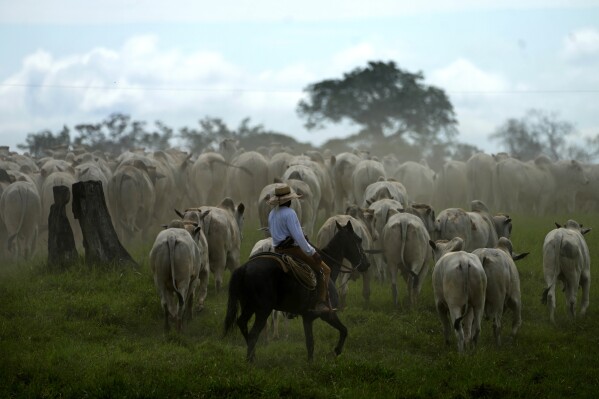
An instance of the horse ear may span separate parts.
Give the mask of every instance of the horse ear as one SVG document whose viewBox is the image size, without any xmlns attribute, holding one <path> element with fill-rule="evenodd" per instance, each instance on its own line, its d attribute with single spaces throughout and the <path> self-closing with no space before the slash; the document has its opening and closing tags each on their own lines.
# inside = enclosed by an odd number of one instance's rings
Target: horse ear
<svg viewBox="0 0 599 399">
<path fill-rule="evenodd" d="M 335 220 L 336 227 L 339 231 L 342 227 L 338 222 L 339 221 Z"/>
<path fill-rule="evenodd" d="M 353 232 L 354 230 L 353 231 L 353 226 L 351 222 L 352 221 L 348 221 L 348 222 L 345 226 L 348 231 Z"/>
</svg>

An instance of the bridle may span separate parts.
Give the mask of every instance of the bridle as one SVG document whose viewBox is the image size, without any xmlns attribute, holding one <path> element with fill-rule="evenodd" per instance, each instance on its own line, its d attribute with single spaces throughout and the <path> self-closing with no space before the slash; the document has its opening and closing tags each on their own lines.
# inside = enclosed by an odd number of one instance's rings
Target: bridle
<svg viewBox="0 0 599 399">
<path fill-rule="evenodd" d="M 316 248 L 317 251 L 320 255 L 325 257 L 331 261 L 331 263 L 339 267 L 339 273 L 345 273 L 350 274 L 356 271 L 363 265 L 363 261 L 366 257 L 365 253 L 357 242 L 353 240 L 354 246 L 355 244 L 360 255 L 360 259 L 359 263 L 354 266 L 349 267 L 341 261 L 341 262 L 338 261 L 330 255 L 320 249 Z"/>
</svg>

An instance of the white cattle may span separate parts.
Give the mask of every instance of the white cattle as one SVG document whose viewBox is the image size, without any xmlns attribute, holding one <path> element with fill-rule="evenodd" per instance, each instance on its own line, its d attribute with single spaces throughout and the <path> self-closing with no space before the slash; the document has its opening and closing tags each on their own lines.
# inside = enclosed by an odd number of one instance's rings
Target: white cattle
<svg viewBox="0 0 599 399">
<path fill-rule="evenodd" d="M 37 189 L 34 184 L 24 181 L 18 181 L 9 185 L 2 193 L 0 200 L 0 221 L 4 223 L 7 237 L 6 244 L 8 253 L 15 259 L 21 258 L 26 259 L 30 258 L 35 252 L 38 233 L 38 228 L 41 217 L 41 201 Z"/>
<path fill-rule="evenodd" d="M 197 243 L 197 236 L 201 227 L 196 227 L 193 238 L 186 229 L 176 228 L 169 228 L 159 233 L 150 252 L 150 266 L 153 273 L 154 282 L 160 296 L 165 319 L 165 330 L 169 330 L 169 317 L 175 318 L 177 330 L 181 331 L 183 316 L 191 318 L 193 311 L 194 295 L 196 288 L 200 281 L 200 272 L 208 270 L 208 265 L 201 260 L 205 257 Z"/>
<path fill-rule="evenodd" d="M 260 192 L 268 183 L 268 162 L 264 156 L 258 152 L 254 151 L 248 151 L 240 154 L 231 162 L 233 166 L 229 170 L 227 185 L 229 194 L 227 195 L 235 201 L 247 204 L 248 208 L 247 217 L 253 219 L 257 219 L 258 213 L 258 201 L 260 196 Z"/>
<path fill-rule="evenodd" d="M 370 204 L 368 208 L 368 212 L 371 213 L 373 227 L 377 234 L 372 237 L 377 237 L 377 239 L 382 238 L 383 229 L 391 216 L 404 211 L 403 205 L 398 201 L 394 199 L 388 199 L 384 198 L 376 201 Z"/>
<path fill-rule="evenodd" d="M 475 347 L 481 330 L 481 322 L 485 306 L 485 298 L 487 286 L 487 277 L 478 256 L 462 251 L 447 253 L 437 260 L 432 276 L 435 305 L 444 329 L 444 335 L 446 344 L 450 343 L 450 331 L 452 326 L 457 339 L 458 352 L 462 352 L 470 340 Z"/>
<path fill-rule="evenodd" d="M 360 206 L 367 207 L 374 202 L 384 198 L 393 199 L 401 203 L 404 209 L 408 207 L 408 193 L 405 187 L 400 182 L 393 180 L 387 180 L 383 178 L 379 178 L 379 180 L 368 185 L 364 191 L 363 196 L 363 202 Z"/>
<path fill-rule="evenodd" d="M 228 165 L 224 158 L 221 154 L 214 152 L 207 152 L 199 155 L 191 169 L 189 186 L 193 199 L 196 204 L 203 204 L 211 206 L 217 205 L 225 196 L 225 190 L 227 186 L 227 175 Z"/>
<path fill-rule="evenodd" d="M 585 316 L 589 303 L 590 285 L 591 281 L 590 268 L 590 256 L 588 247 L 583 235 L 589 232 L 591 228 L 585 228 L 573 220 L 568 220 L 564 227 L 555 224 L 558 228 L 551 231 L 546 235 L 543 246 L 543 269 L 546 288 L 543 292 L 543 302 L 548 305 L 550 322 L 555 323 L 554 315 L 556 304 L 556 287 L 558 279 L 563 282 L 566 302 L 569 313 L 574 318 L 576 314 L 577 288 L 582 287 L 582 301 L 580 311 L 581 316 Z"/>
<path fill-rule="evenodd" d="M 465 251 L 472 251 L 478 248 L 492 248 L 496 246 L 499 237 L 496 229 L 496 225 L 485 204 L 480 201 L 476 200 L 471 203 L 472 211 L 467 212 L 460 208 L 452 208 L 446 209 L 439 213 L 436 222 L 436 236 L 440 239 L 450 239 L 457 236 L 462 238 L 465 243 Z"/>
<path fill-rule="evenodd" d="M 411 201 L 430 204 L 433 198 L 435 181 L 436 176 L 434 171 L 427 165 L 411 161 L 407 161 L 400 165 L 392 175 L 388 175 L 402 183 L 409 195 Z"/>
<path fill-rule="evenodd" d="M 379 181 L 379 178 L 386 179 L 386 173 L 383 165 L 381 162 L 373 160 L 361 160 L 355 167 L 352 176 L 352 182 L 353 196 L 356 204 L 360 206 L 364 206 L 364 197 L 366 189 L 370 184 Z"/>
<path fill-rule="evenodd" d="M 429 245 L 430 237 L 422 220 L 417 216 L 405 213 L 397 213 L 390 217 L 383 229 L 381 239 L 384 252 L 384 257 L 391 274 L 392 292 L 394 304 L 398 305 L 397 275 L 399 271 L 407 285 L 407 297 L 409 306 L 415 306 L 424 281 L 428 273 L 429 264 L 432 259 L 432 253 Z"/>
<path fill-rule="evenodd" d="M 243 224 L 243 218 L 245 207 L 243 202 L 236 206 L 231 198 L 227 197 L 217 206 L 204 206 L 197 208 L 190 208 L 186 210 L 184 214 L 177 213 L 185 220 L 188 221 L 199 222 L 202 227 L 208 243 L 208 249 L 210 269 L 214 276 L 216 291 L 218 293 L 222 287 L 224 271 L 227 269 L 232 273 L 240 264 L 240 254 Z"/>
<path fill-rule="evenodd" d="M 315 208 L 316 213 L 322 210 L 325 216 L 330 215 L 333 211 L 335 203 L 334 193 L 335 194 L 333 179 L 328 167 L 325 163 L 324 159 L 320 153 L 310 150 L 309 155 L 295 156 L 290 166 L 303 165 L 308 167 L 313 170 L 317 178 L 320 191 L 320 198 L 317 209 Z"/>
<path fill-rule="evenodd" d="M 362 240 L 362 247 L 367 250 L 372 248 L 373 240 L 367 228 L 363 222 L 349 215 L 336 215 L 327 219 L 317 233 L 317 248 L 323 248 L 327 245 L 337 232 L 337 225 L 345 226 L 350 221 L 354 231 Z M 370 270 L 363 272 L 342 273 L 337 283 L 339 298 L 339 307 L 342 308 L 346 306 L 346 300 L 348 289 L 348 284 L 350 279 L 356 279 L 361 275 L 363 280 L 362 295 L 365 301 L 368 302 L 370 298 L 370 282 L 371 278 L 370 274 Z M 347 270 L 351 270 L 352 267 L 346 259 L 343 262 Z"/>
<path fill-rule="evenodd" d="M 277 179 L 281 179 L 287 169 L 291 163 L 294 157 L 295 156 L 287 152 L 278 152 L 280 153 L 273 154 L 269 161 L 268 170 L 268 182 L 272 183 Z"/>
<path fill-rule="evenodd" d="M 353 187 L 353 173 L 356 166 L 362 159 L 357 155 L 349 152 L 344 152 L 339 154 L 335 158 L 335 162 L 332 170 L 335 189 L 336 205 L 335 211 L 339 213 L 343 212 L 347 204 L 356 203 L 354 198 Z"/>
<path fill-rule="evenodd" d="M 472 201 L 477 199 L 482 201 L 491 207 L 497 207 L 495 200 L 495 176 L 496 162 L 494 156 L 480 152 L 472 155 L 466 162 L 466 171 L 468 183 L 468 200 Z"/>
<path fill-rule="evenodd" d="M 502 209 L 523 212 L 529 212 L 533 211 L 537 214 L 544 214 L 547 210 L 562 210 L 573 212 L 576 195 L 589 181 L 585 171 L 580 163 L 574 160 L 553 162 L 545 156 L 539 156 L 534 161 L 522 162 L 513 158 L 505 159 L 497 164 L 497 188 L 501 202 Z"/>
<path fill-rule="evenodd" d="M 428 204 L 412 203 L 404 211 L 419 217 L 423 222 L 431 238 L 435 238 L 435 223 L 436 219 L 435 217 L 435 213 L 432 207 Z"/>
<path fill-rule="evenodd" d="M 435 188 L 433 205 L 438 209 L 442 209 L 448 207 L 458 207 L 463 206 L 467 203 L 468 191 L 468 185 L 465 162 L 451 160 L 445 163 L 435 180 Z"/>
<path fill-rule="evenodd" d="M 118 166 L 109 183 L 110 212 L 116 232 L 122 242 L 129 242 L 144 237 L 152 223 L 152 218 L 155 206 L 155 188 L 148 167 L 140 160 L 136 160 L 131 164 L 127 162 Z"/>
<path fill-rule="evenodd" d="M 483 248 L 477 249 L 472 253 L 479 257 L 482 265 L 487 277 L 487 285 L 485 305 L 485 316 L 492 321 L 495 340 L 498 347 L 501 343 L 501 336 L 500 338 L 502 316 L 504 312 L 504 306 L 511 310 L 513 315 L 512 327 L 511 334 L 513 338 L 516 335 L 522 323 L 521 314 L 521 301 L 520 280 L 519 273 L 514 261 L 524 258 L 529 253 L 519 254 L 512 253 L 512 244 L 509 239 L 501 237 L 496 248 Z"/>
</svg>

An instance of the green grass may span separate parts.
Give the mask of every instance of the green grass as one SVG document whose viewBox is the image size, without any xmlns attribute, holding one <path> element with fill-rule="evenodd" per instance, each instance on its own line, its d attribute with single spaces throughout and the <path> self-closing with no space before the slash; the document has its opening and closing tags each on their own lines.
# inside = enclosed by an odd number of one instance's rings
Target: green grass
<svg viewBox="0 0 599 399">
<path fill-rule="evenodd" d="M 441 325 L 434 310 L 429 275 L 416 310 L 392 306 L 390 283 L 373 283 L 371 301 L 367 306 L 361 297 L 361 280 L 350 283 L 347 308 L 339 315 L 350 331 L 343 354 L 335 359 L 331 354 L 338 333 L 323 322 L 315 322 L 315 360 L 308 364 L 301 321 L 296 318 L 280 325 L 282 337 L 268 343 L 263 339 L 258 345 L 255 364 L 245 363 L 245 344 L 238 330 L 223 339 L 222 329 L 227 297 L 224 291 L 216 296 L 212 282 L 204 311 L 196 316 L 181 334 L 163 332 L 163 317 L 147 261 L 148 245 L 137 248 L 131 253 L 140 264 L 140 269 L 91 269 L 80 263 L 63 272 L 47 271 L 42 260 L 2 266 L 0 272 L 0 397 L 185 397 L 356 398 L 386 397 L 397 398 L 540 398 L 595 397 L 599 384 L 599 294 L 592 283 L 590 308 L 586 318 L 572 321 L 567 317 L 562 293 L 558 292 L 557 326 L 550 325 L 546 308 L 539 302 L 543 287 L 541 248 L 545 234 L 553 228 L 553 218 L 515 216 L 513 245 L 517 252 L 530 251 L 530 255 L 519 263 L 523 303 L 523 325 L 515 341 L 507 338 L 512 314 L 504 315 L 504 346 L 495 348 L 490 321 L 484 321 L 478 350 L 459 355 L 454 342 L 449 348 L 444 345 Z M 262 237 L 250 223 L 245 229 L 242 258 L 246 258 L 254 242 Z M 596 231 L 586 235 L 592 260 L 599 259 Z M 599 215 L 574 215 L 576 220 L 599 230 Z M 405 285 L 399 282 L 400 295 L 405 295 Z M 565 222 L 566 217 L 562 216 L 555 221 Z"/>
</svg>

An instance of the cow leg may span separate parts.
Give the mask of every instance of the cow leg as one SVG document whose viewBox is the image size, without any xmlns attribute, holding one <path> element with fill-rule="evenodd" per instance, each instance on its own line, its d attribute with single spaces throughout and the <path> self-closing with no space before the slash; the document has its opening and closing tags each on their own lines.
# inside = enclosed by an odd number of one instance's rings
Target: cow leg
<svg viewBox="0 0 599 399">
<path fill-rule="evenodd" d="M 578 284 L 573 284 L 569 282 L 565 285 L 565 293 L 568 311 L 573 320 L 576 316 L 576 308 L 577 296 Z M 572 281 L 571 279 L 567 281 Z"/>
<path fill-rule="evenodd" d="M 462 313 L 462 306 L 449 306 L 449 314 L 451 322 L 453 325 L 454 333 L 456 337 L 457 341 L 458 352 L 464 352 L 466 339 L 463 324 L 464 326 L 465 321 L 463 320 L 464 316 Z M 445 341 L 448 342 L 448 339 Z"/>
<path fill-rule="evenodd" d="M 498 347 L 501 346 L 501 339 L 500 335 L 501 327 L 501 314 L 498 312 L 493 315 L 493 330 L 495 341 L 495 342 Z"/>
<path fill-rule="evenodd" d="M 515 298 L 509 298 L 507 305 L 511 310 L 513 314 L 512 329 L 511 333 L 512 337 L 515 337 L 522 323 L 521 314 L 521 304 L 519 299 Z"/>
<path fill-rule="evenodd" d="M 397 265 L 393 265 L 389 267 L 389 268 L 391 272 L 391 287 L 393 302 L 395 306 L 398 306 L 398 294 L 397 283 L 398 269 Z"/>
<path fill-rule="evenodd" d="M 208 287 L 209 279 L 209 271 L 207 266 L 199 273 L 199 281 L 200 279 L 199 285 L 197 309 L 198 312 L 203 310 L 204 306 L 204 302 L 207 296 Z"/>
<path fill-rule="evenodd" d="M 167 332 L 170 330 L 169 319 L 169 315 L 168 306 L 165 302 L 165 304 L 163 304 L 164 314 L 164 331 Z"/>
<path fill-rule="evenodd" d="M 255 348 L 260 334 L 266 325 L 270 310 L 266 311 L 262 310 L 257 311 L 254 323 L 248 335 L 247 342 L 248 347 L 247 352 L 246 360 L 249 362 L 253 362 L 255 358 Z"/>
<path fill-rule="evenodd" d="M 448 310 L 445 304 L 441 302 L 437 302 L 436 307 L 437 312 L 442 323 L 444 330 L 444 336 L 445 344 L 449 346 L 450 344 L 450 332 L 451 328 L 450 321 L 448 317 Z"/>
<path fill-rule="evenodd" d="M 365 303 L 369 303 L 370 295 L 371 292 L 370 287 L 371 278 L 370 274 L 367 270 L 366 272 L 361 273 L 363 282 L 362 289 L 362 295 L 365 302 Z"/>
<path fill-rule="evenodd" d="M 586 314 L 587 309 L 589 305 L 590 285 L 591 281 L 589 276 L 584 273 L 581 276 L 580 281 L 580 285 L 582 289 L 582 300 L 580 312 L 580 315 L 583 316 Z"/>
<path fill-rule="evenodd" d="M 222 287 L 223 282 L 223 278 L 225 266 L 225 258 L 210 258 L 210 268 L 214 273 L 216 294 L 218 295 Z"/>
<path fill-rule="evenodd" d="M 481 329 L 481 325 L 484 309 L 482 308 L 475 308 L 470 311 L 472 313 L 471 326 L 471 341 L 474 350 L 476 348 L 480 334 Z M 497 316 L 498 322 L 498 337 L 501 326 L 501 315 Z"/>
</svg>

